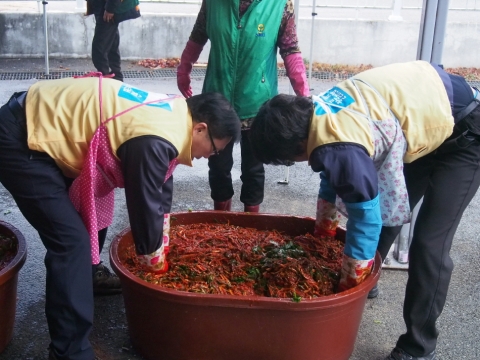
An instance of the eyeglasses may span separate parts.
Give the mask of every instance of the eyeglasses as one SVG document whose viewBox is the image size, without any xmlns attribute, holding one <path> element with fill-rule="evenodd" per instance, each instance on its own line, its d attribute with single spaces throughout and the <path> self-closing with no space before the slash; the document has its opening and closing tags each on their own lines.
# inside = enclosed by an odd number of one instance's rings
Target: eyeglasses
<svg viewBox="0 0 480 360">
<path fill-rule="evenodd" d="M 213 154 L 215 155 L 219 155 L 219 152 L 216 147 L 212 136 L 210 130 L 210 129 L 211 128 L 207 127 L 207 131 L 212 145 L 213 150 Z"/>
</svg>

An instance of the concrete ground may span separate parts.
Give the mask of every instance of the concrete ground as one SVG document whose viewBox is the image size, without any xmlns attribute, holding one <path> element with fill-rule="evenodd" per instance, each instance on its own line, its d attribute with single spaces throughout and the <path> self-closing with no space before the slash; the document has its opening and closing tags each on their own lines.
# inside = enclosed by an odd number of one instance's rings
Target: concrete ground
<svg viewBox="0 0 480 360">
<path fill-rule="evenodd" d="M 480 346 L 478 342 L 480 323 L 480 246 L 478 242 L 480 234 L 480 198 L 477 194 L 467 209 L 456 235 L 451 254 L 455 265 L 446 306 L 438 322 L 439 335 L 437 351 L 440 360 L 472 360 L 480 357 Z M 44 292 L 45 272 L 43 264 L 44 249 L 36 232 L 26 221 L 19 211 L 8 192 L 0 184 L 0 220 L 11 223 L 23 233 L 28 242 L 28 258 L 19 275 L 18 302 L 15 327 L 12 341 L 0 356 L 0 360 L 47 360 L 49 337 L 44 312 Z M 350 360 L 381 360 L 388 354 L 405 328 L 402 317 L 403 293 L 408 274 L 401 270 L 383 270 L 379 283 L 380 293 L 377 299 L 367 300 L 354 351 Z M 288 186 L 277 183 L 285 178 L 285 167 L 266 166 L 265 202 L 261 205 L 263 212 L 314 217 L 316 197 L 319 182 L 318 177 L 305 163 L 299 163 L 290 168 Z M 131 348 L 122 295 L 106 297 L 97 297 L 95 301 L 95 320 L 91 340 L 99 360 L 120 360 L 143 359 Z M 195 160 L 193 168 L 179 167 L 175 170 L 173 211 L 204 210 L 212 208 L 207 177 L 207 160 Z M 107 248 L 115 235 L 128 226 L 128 221 L 123 191 L 116 191 L 116 209 L 114 222 L 110 229 L 102 259 L 108 265 L 109 261 Z M 157 92 L 178 93 L 175 79 L 125 79 L 131 85 Z M 1 71 L 42 71 L 42 60 L 29 59 L 0 62 Z M 20 80 L 16 81 L 0 81 L 0 103 L 4 103 L 14 91 L 24 90 L 37 80 Z M 234 151 L 235 164 L 232 173 L 235 190 L 233 201 L 233 211 L 241 211 L 242 207 L 238 197 L 241 184 L 239 148 L 237 144 Z M 93 69 L 88 60 L 53 60 L 50 65 L 52 71 L 68 65 L 69 70 L 87 71 Z M 316 93 L 329 88 L 334 84 L 314 80 L 311 85 Z M 201 90 L 202 79 L 194 79 L 193 84 L 194 94 Z M 284 79 L 280 81 L 280 91 L 288 93 L 288 83 Z M 159 331 L 168 331 L 168 324 L 158 324 Z M 124 68 L 131 66 L 130 62 L 125 62 Z M 322 360 L 321 351 L 317 359 Z"/>
</svg>

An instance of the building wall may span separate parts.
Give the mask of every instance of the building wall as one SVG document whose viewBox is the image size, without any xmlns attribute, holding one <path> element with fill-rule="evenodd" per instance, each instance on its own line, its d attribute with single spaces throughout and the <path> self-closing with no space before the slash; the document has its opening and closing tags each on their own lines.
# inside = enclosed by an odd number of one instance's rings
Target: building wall
<svg viewBox="0 0 480 360">
<path fill-rule="evenodd" d="M 396 62 L 413 60 L 416 58 L 419 33 L 419 23 L 404 21 L 372 21 L 341 19 L 316 19 L 313 41 L 311 41 L 312 27 L 310 18 L 299 18 L 298 31 L 303 57 L 317 62 L 354 65 L 367 64 L 378 66 Z M 121 54 L 123 59 L 167 58 L 180 56 L 196 19 L 196 15 L 143 13 L 141 18 L 120 24 L 121 44 Z M 94 16 L 87 17 L 77 12 L 50 12 L 48 16 L 48 49 L 49 57 L 90 57 L 91 46 L 94 30 Z M 43 57 L 45 53 L 45 42 L 43 26 L 43 13 L 14 13 L 2 12 L 0 16 L 0 57 Z M 446 67 L 480 67 L 480 23 L 448 23 L 444 49 L 443 62 Z M 209 45 L 207 44 L 199 60 L 204 63 L 208 60 Z"/>
</svg>

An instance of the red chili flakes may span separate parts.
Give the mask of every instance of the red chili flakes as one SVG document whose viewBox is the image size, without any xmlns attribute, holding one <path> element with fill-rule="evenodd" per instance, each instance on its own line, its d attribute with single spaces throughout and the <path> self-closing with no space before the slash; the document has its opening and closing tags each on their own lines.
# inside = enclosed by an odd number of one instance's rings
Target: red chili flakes
<svg viewBox="0 0 480 360">
<path fill-rule="evenodd" d="M 164 59 L 146 59 L 138 61 L 137 64 L 151 69 L 168 68 L 176 68 L 180 63 L 180 59 L 178 58 L 168 58 Z"/>
<path fill-rule="evenodd" d="M 167 257 L 170 269 L 164 274 L 156 274 L 145 271 L 137 261 L 134 246 L 128 248 L 124 264 L 131 273 L 150 283 L 175 290 L 206 294 L 253 295 L 281 298 L 290 298 L 297 301 L 333 294 L 338 284 L 342 260 L 344 244 L 333 238 L 318 239 L 309 234 L 295 237 L 286 235 L 274 230 L 268 231 L 223 224 L 198 223 L 200 224 L 172 226 L 170 233 L 170 252 Z"/>
</svg>

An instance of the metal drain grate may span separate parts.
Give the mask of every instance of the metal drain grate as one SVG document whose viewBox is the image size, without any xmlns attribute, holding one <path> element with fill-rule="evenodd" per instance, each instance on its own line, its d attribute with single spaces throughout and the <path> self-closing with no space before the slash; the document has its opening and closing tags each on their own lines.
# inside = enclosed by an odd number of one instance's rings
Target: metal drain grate
<svg viewBox="0 0 480 360">
<path fill-rule="evenodd" d="M 38 80 L 66 78 L 76 76 L 81 76 L 88 72 L 78 71 L 59 71 L 55 72 L 51 72 L 47 75 L 43 72 L 8 72 L 4 73 L 0 72 L 0 80 L 21 80 L 38 79 Z M 125 79 L 135 79 L 176 78 L 176 69 L 157 69 L 153 70 L 137 71 L 125 70 L 123 73 Z M 347 78 L 354 74 L 343 74 L 339 76 L 338 74 L 323 72 L 312 72 L 312 78 L 314 79 L 334 81 L 339 81 Z M 193 68 L 191 76 L 193 78 L 204 78 L 206 73 L 206 68 Z M 286 77 L 285 69 L 278 69 L 278 77 Z"/>
<path fill-rule="evenodd" d="M 0 80 L 21 80 L 38 79 L 38 80 L 67 78 L 75 76 L 81 76 L 86 74 L 88 72 L 78 71 L 63 71 L 59 72 L 51 72 L 47 75 L 43 72 L 14 72 L 0 73 Z M 176 78 L 176 73 L 175 69 L 163 69 L 159 70 L 135 71 L 123 71 L 124 79 L 138 79 L 163 78 Z M 202 74 L 192 74 L 193 77 L 200 76 L 205 77 L 205 70 Z"/>
<path fill-rule="evenodd" d="M 76 76 L 81 76 L 88 72 L 78 71 L 63 71 L 59 72 L 50 72 L 49 76 L 42 72 L 8 72 L 4 73 L 0 72 L 0 80 L 25 80 L 36 79 L 41 80 L 66 78 Z M 125 79 L 149 79 L 164 78 L 162 79 L 176 78 L 176 69 L 154 69 L 156 70 L 135 71 L 127 70 L 123 72 Z M 312 79 L 327 81 L 340 82 L 356 74 L 350 73 L 339 74 L 331 72 L 320 72 L 312 71 Z M 193 78 L 205 78 L 206 68 L 193 68 L 191 76 Z M 286 77 L 285 69 L 278 69 L 278 76 L 282 78 Z M 480 81 L 469 81 L 468 83 L 472 86 L 480 87 Z"/>
</svg>

